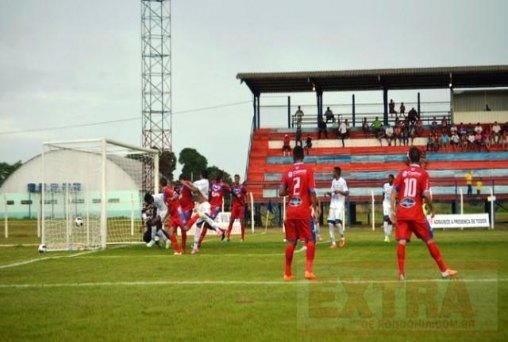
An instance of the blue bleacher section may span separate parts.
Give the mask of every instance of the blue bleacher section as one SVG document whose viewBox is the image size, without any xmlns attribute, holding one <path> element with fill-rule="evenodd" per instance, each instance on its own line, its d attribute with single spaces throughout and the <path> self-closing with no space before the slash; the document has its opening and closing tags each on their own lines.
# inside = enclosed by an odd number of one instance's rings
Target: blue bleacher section
<svg viewBox="0 0 508 342">
<path fill-rule="evenodd" d="M 355 197 L 367 197 L 371 196 L 372 191 L 374 194 L 374 196 L 378 197 L 382 196 L 382 191 L 381 187 L 377 188 L 363 188 L 365 187 L 358 188 L 350 187 L 350 196 Z M 454 186 L 437 186 L 432 188 L 432 195 L 457 195 L 459 190 Z M 278 189 L 263 189 L 263 196 L 266 198 L 278 198 Z M 508 186 L 504 185 L 494 187 L 496 193 L 508 193 Z M 317 188 L 316 192 L 319 197 L 324 196 L 324 194 L 331 190 L 328 188 Z M 491 186 L 484 186 L 482 191 L 484 195 L 489 195 Z M 464 186 L 462 186 L 463 192 L 465 195 L 466 190 Z"/>
<path fill-rule="evenodd" d="M 390 171 L 381 172 L 377 171 L 370 172 L 369 170 L 364 172 L 345 172 L 341 175 L 346 179 L 377 180 L 385 180 L 389 174 L 395 174 L 394 172 Z M 428 172 L 431 178 L 452 178 L 463 179 L 466 171 L 464 170 L 429 170 Z M 479 170 L 475 170 L 475 176 L 484 178 L 495 177 L 508 177 L 508 169 L 481 169 Z M 277 172 L 266 172 L 264 180 L 267 181 L 280 181 L 283 173 Z M 332 177 L 332 171 L 325 173 L 315 173 L 315 181 L 329 181 Z"/>
<path fill-rule="evenodd" d="M 386 155 L 353 155 L 349 156 L 345 155 L 333 155 L 305 156 L 305 162 L 313 164 L 354 163 L 383 162 L 404 162 L 407 157 L 403 154 L 390 154 Z M 494 152 L 490 153 L 486 152 L 467 152 L 465 153 L 427 153 L 426 158 L 427 161 L 451 161 L 455 160 L 466 161 L 503 161 L 508 160 L 508 152 Z M 266 157 L 266 162 L 273 165 L 280 164 L 292 164 L 292 157 L 274 156 Z"/>
</svg>

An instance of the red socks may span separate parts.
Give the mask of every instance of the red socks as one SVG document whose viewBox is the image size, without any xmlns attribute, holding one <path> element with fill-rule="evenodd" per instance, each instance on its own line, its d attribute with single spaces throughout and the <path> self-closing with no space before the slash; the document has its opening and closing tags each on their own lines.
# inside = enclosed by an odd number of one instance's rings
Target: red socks
<svg viewBox="0 0 508 342">
<path fill-rule="evenodd" d="M 176 237 L 176 233 L 175 235 L 174 233 L 170 235 L 170 240 L 173 248 L 175 252 L 180 252 L 180 250 L 178 246 L 178 243 Z"/>
<path fill-rule="evenodd" d="M 245 225 L 242 220 L 241 225 L 241 239 L 244 240 L 245 238 Z"/>
<path fill-rule="evenodd" d="M 285 275 L 290 276 L 288 275 L 292 275 L 291 268 L 292 262 L 295 246 L 294 244 L 288 244 L 286 245 L 285 256 Z"/>
<path fill-rule="evenodd" d="M 181 231 L 181 250 L 185 255 L 186 247 L 186 241 L 187 237 L 186 230 L 185 232 L 182 228 Z"/>
<path fill-rule="evenodd" d="M 198 219 L 199 217 L 199 215 L 198 214 L 194 214 L 187 222 L 187 227 L 190 229 Z"/>
<path fill-rule="evenodd" d="M 233 225 L 233 221 L 230 221 L 227 231 L 227 235 L 226 236 L 229 241 L 230 237 Z"/>
<path fill-rule="evenodd" d="M 438 266 L 441 271 L 442 272 L 446 271 L 447 267 L 443 260 L 441 255 L 439 249 L 433 240 L 432 242 L 427 243 L 427 246 L 430 253 L 436 262 Z"/>
<path fill-rule="evenodd" d="M 405 248 L 406 246 L 402 244 L 398 244 L 397 247 L 397 254 L 398 262 L 399 274 L 404 275 L 405 259 Z"/>
<path fill-rule="evenodd" d="M 306 271 L 312 273 L 312 267 L 314 259 L 315 253 L 315 243 L 312 241 L 308 241 L 306 245 Z"/>
</svg>

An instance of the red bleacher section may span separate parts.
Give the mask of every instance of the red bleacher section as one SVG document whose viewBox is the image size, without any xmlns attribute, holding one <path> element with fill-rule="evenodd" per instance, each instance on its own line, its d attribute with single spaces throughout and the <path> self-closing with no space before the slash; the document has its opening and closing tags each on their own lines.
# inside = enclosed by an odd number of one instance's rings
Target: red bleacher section
<svg viewBox="0 0 508 342">
<path fill-rule="evenodd" d="M 282 141 L 286 132 L 279 132 L 274 129 L 263 128 L 254 132 L 248 165 L 247 180 L 249 191 L 252 191 L 255 201 L 260 202 L 266 201 L 263 197 L 263 189 L 277 189 L 278 181 L 265 181 L 265 173 L 281 173 L 288 168 L 288 164 L 266 164 L 267 157 L 274 156 L 282 156 L 282 149 L 269 148 L 269 141 Z M 404 154 L 408 151 L 408 146 L 386 146 L 386 142 L 382 142 L 384 146 L 347 147 L 312 147 L 311 155 L 333 156 L 340 155 L 377 155 Z M 428 170 L 464 170 L 464 174 L 468 170 L 493 169 L 508 169 L 508 160 L 483 161 L 481 162 L 463 159 L 459 160 L 433 161 L 426 166 Z M 340 163 L 343 173 L 380 171 L 396 173 L 403 165 L 399 162 L 356 162 L 354 163 Z M 380 188 L 385 179 L 348 179 L 348 186 L 353 187 L 363 187 Z M 433 177 L 431 186 L 465 186 L 465 178 L 445 177 L 437 178 Z M 491 177 L 482 179 L 485 187 L 493 183 L 497 185 L 508 185 L 508 177 Z M 335 164 L 327 163 L 312 164 L 316 173 L 330 173 L 330 177 Z M 358 131 L 353 131 L 350 139 L 360 139 L 370 138 L 374 136 Z M 330 181 L 317 180 L 316 187 L 325 188 L 329 186 Z M 318 140 L 317 132 L 308 133 L 314 142 Z M 445 200 L 455 197 L 448 195 L 443 195 L 439 198 Z M 355 198 L 352 200 L 370 200 L 367 198 Z M 329 133 L 328 139 L 337 139 Z M 303 132 L 303 142 L 308 134 Z M 295 137 L 293 132 L 290 136 L 293 142 Z M 500 147 L 494 147 L 493 150 L 500 150 Z M 448 151 L 438 153 L 452 152 L 451 147 Z M 426 146 L 420 146 L 423 150 Z"/>
</svg>

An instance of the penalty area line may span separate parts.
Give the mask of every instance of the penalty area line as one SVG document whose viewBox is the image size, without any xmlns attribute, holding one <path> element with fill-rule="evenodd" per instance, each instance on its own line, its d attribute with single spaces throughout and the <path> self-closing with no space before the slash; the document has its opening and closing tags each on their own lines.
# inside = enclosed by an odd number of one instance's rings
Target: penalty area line
<svg viewBox="0 0 508 342">
<path fill-rule="evenodd" d="M 416 283 L 433 283 L 451 281 L 459 281 L 467 283 L 491 283 L 508 282 L 508 278 L 463 279 L 457 278 L 452 280 L 434 279 L 424 279 L 406 280 L 402 282 L 398 280 L 324 280 L 308 281 L 304 280 L 285 282 L 287 281 L 270 281 L 216 280 L 212 280 L 162 281 L 128 281 L 106 282 L 70 283 L 63 283 L 19 284 L 0 284 L 0 288 L 4 289 L 13 288 L 19 289 L 26 288 L 58 288 L 65 287 L 69 288 L 86 287 L 126 287 L 149 286 L 187 285 L 259 285 L 263 286 L 270 285 L 291 285 L 336 284 L 393 284 Z"/>
</svg>

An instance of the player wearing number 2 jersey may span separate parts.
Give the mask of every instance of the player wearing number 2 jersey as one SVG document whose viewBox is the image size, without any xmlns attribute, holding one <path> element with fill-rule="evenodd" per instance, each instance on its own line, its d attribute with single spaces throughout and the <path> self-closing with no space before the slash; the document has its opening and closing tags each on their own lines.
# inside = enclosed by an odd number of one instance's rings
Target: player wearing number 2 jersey
<svg viewBox="0 0 508 342">
<path fill-rule="evenodd" d="M 431 231 L 428 226 L 423 212 L 422 205 L 425 201 L 433 218 L 434 210 L 430 194 L 429 179 L 428 173 L 419 165 L 421 152 L 417 147 L 410 147 L 408 155 L 410 165 L 399 172 L 395 178 L 391 194 L 391 209 L 390 217 L 392 222 L 396 222 L 396 238 L 398 242 L 397 252 L 399 273 L 399 279 L 404 281 L 405 277 L 404 267 L 406 242 L 410 240 L 412 233 L 426 243 L 428 248 L 429 252 L 436 262 L 444 278 L 450 277 L 456 275 L 458 271 L 448 269 L 435 242 Z"/>
<path fill-rule="evenodd" d="M 293 155 L 294 165 L 287 171 L 282 176 L 279 192 L 279 196 L 287 196 L 287 203 L 285 227 L 285 234 L 287 243 L 285 253 L 285 267 L 284 280 L 293 280 L 295 278 L 291 270 L 291 266 L 295 247 L 298 240 L 303 240 L 306 246 L 306 267 L 305 278 L 311 280 L 317 279 L 312 270 L 312 266 L 315 253 L 315 244 L 313 240 L 310 227 L 311 205 L 315 213 L 318 213 L 318 205 L 315 190 L 314 172 L 311 168 L 303 163 L 304 155 L 304 149 L 300 146 L 296 146 L 293 151 Z"/>
</svg>

